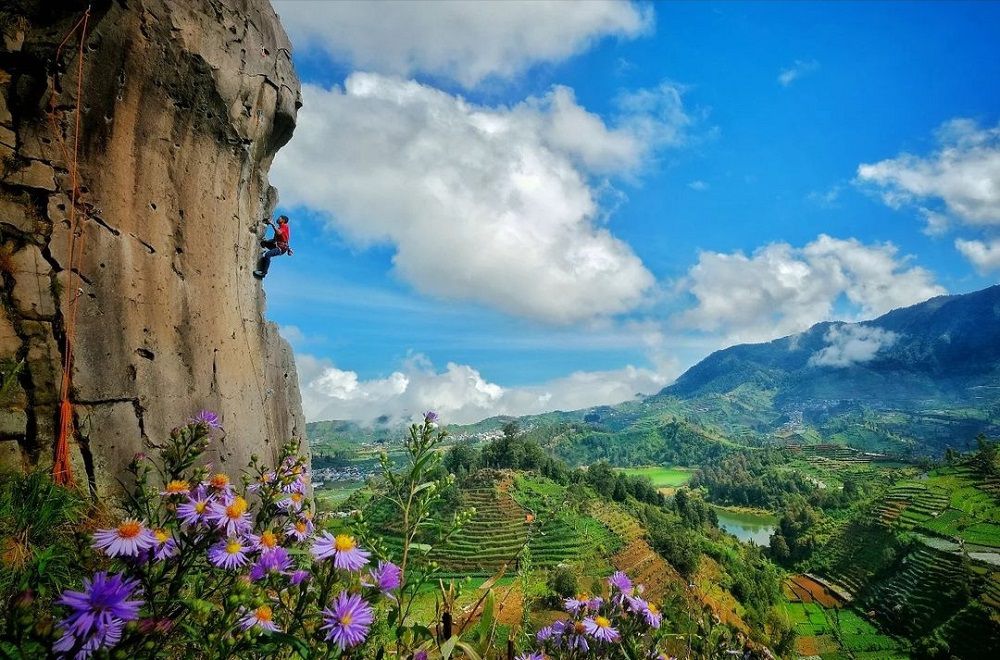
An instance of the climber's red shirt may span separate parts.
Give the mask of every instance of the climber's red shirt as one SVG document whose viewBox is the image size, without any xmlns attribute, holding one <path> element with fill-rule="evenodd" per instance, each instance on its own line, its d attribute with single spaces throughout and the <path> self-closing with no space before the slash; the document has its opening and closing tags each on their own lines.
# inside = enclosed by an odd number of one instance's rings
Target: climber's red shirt
<svg viewBox="0 0 1000 660">
<path fill-rule="evenodd" d="M 278 240 L 288 245 L 290 242 L 290 229 L 288 223 L 283 224 L 279 224 L 276 229 L 277 232 L 280 238 Z"/>
</svg>

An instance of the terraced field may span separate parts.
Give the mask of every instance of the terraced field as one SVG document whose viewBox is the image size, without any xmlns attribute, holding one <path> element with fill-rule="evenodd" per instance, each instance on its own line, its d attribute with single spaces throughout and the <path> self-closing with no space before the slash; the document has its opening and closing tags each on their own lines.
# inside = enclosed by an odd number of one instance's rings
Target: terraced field
<svg viewBox="0 0 1000 660">
<path fill-rule="evenodd" d="M 896 638 L 886 635 L 857 612 L 844 604 L 839 598 L 809 576 L 795 574 L 782 587 L 787 600 L 782 609 L 797 633 L 795 651 L 800 656 L 812 657 L 819 656 L 824 659 L 855 658 L 877 659 L 908 658 L 906 643 Z"/>
<path fill-rule="evenodd" d="M 896 525 L 907 530 L 939 516 L 947 507 L 949 502 L 948 493 L 944 488 L 912 481 L 908 481 L 893 487 L 876 508 L 876 512 L 883 523 Z"/>
<path fill-rule="evenodd" d="M 961 589 L 964 579 L 958 558 L 953 555 L 935 550 L 926 546 L 919 545 L 902 560 L 902 568 L 889 579 L 878 583 L 865 600 L 866 607 L 878 612 L 881 618 L 889 623 L 896 629 L 912 634 L 922 633 L 935 622 L 945 620 L 967 602 L 969 591 Z"/>
<path fill-rule="evenodd" d="M 525 507 L 521 502 L 531 503 L 538 492 L 520 492 L 522 488 L 538 488 L 539 483 L 527 483 L 508 474 L 493 483 L 463 490 L 463 506 L 476 508 L 475 516 L 445 545 L 435 549 L 431 558 L 439 563 L 446 574 L 481 576 L 492 575 L 506 564 L 511 572 L 517 569 L 522 548 L 529 547 L 534 568 L 547 568 L 563 563 L 584 562 L 595 568 L 608 564 L 601 558 L 609 556 L 621 546 L 621 542 L 603 525 L 592 517 L 577 513 L 566 507 Z M 557 501 L 563 493 L 554 489 L 548 494 Z M 548 481 L 540 486 L 558 489 L 562 488 Z"/>
</svg>

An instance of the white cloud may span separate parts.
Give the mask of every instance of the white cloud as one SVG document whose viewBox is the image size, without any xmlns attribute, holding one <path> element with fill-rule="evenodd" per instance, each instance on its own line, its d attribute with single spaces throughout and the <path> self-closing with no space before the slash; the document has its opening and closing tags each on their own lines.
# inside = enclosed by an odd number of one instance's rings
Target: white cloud
<svg viewBox="0 0 1000 660">
<path fill-rule="evenodd" d="M 792 66 L 781 71 L 777 78 L 780 85 L 787 87 L 797 80 L 819 69 L 819 63 L 815 60 L 796 60 Z"/>
<path fill-rule="evenodd" d="M 425 358 L 418 355 L 410 358 L 396 371 L 386 378 L 362 381 L 354 371 L 341 370 L 328 360 L 300 353 L 296 357 L 305 414 L 308 420 L 345 419 L 365 424 L 385 414 L 395 420 L 410 420 L 430 409 L 438 411 L 446 423 L 471 423 L 490 416 L 505 414 L 518 416 L 554 410 L 574 410 L 597 405 L 616 403 L 631 399 L 637 394 L 652 394 L 663 388 L 675 374 L 667 376 L 630 366 L 619 370 L 598 372 L 578 372 L 540 385 L 508 388 L 489 382 L 473 367 L 450 363 L 440 372 Z"/>
<path fill-rule="evenodd" d="M 957 239 L 954 246 L 970 261 L 979 272 L 984 275 L 992 271 L 1000 270 L 1000 238 L 987 241 Z"/>
<path fill-rule="evenodd" d="M 603 0 L 573 3 L 556 0 L 499 0 L 410 2 L 406 0 L 311 2 L 276 0 L 273 5 L 297 47 L 317 47 L 356 68 L 398 75 L 425 73 L 453 79 L 469 88 L 490 76 L 509 78 L 537 63 L 555 63 L 586 50 L 596 41 L 607 36 L 633 38 L 653 29 L 654 11 L 651 5 Z"/>
<path fill-rule="evenodd" d="M 704 181 L 700 180 L 696 180 L 688 183 L 687 186 L 691 189 L 700 192 L 706 191 L 710 188 L 709 184 Z"/>
<path fill-rule="evenodd" d="M 683 326 L 721 335 L 729 342 L 763 341 L 803 330 L 818 322 L 839 316 L 848 320 L 877 316 L 891 309 L 912 304 L 946 292 L 934 280 L 932 273 L 922 268 L 907 265 L 907 259 L 897 257 L 897 248 L 890 243 L 866 245 L 855 239 L 839 239 L 822 235 L 800 249 L 785 243 L 773 243 L 760 248 L 752 254 L 704 252 L 678 288 L 689 292 L 697 299 L 694 307 L 680 314 L 677 320 Z M 847 312 L 837 308 L 842 302 L 850 306 Z"/>
<path fill-rule="evenodd" d="M 281 325 L 278 329 L 281 336 L 293 346 L 300 345 L 305 342 L 305 335 L 300 328 L 294 325 Z"/>
<path fill-rule="evenodd" d="M 812 191 L 808 193 L 807 198 L 809 201 L 823 208 L 836 208 L 842 189 L 842 185 L 836 184 L 824 191 Z"/>
<path fill-rule="evenodd" d="M 875 186 L 885 203 L 894 208 L 912 204 L 941 203 L 950 215 L 965 224 L 983 226 L 1000 226 L 1000 125 L 992 128 L 982 128 L 973 120 L 960 118 L 948 121 L 936 132 L 938 150 L 924 157 L 903 153 L 896 157 L 871 164 L 862 164 L 858 167 L 857 181 Z M 920 208 L 926 214 L 934 210 Z M 935 220 L 936 216 L 929 216 L 928 220 Z"/>
<path fill-rule="evenodd" d="M 892 346 L 899 338 L 898 334 L 875 326 L 855 325 L 834 325 L 829 328 L 824 337 L 828 345 L 810 356 L 808 366 L 824 366 L 841 368 L 872 361 L 880 350 Z"/>
<path fill-rule="evenodd" d="M 304 205 L 324 212 L 336 228 L 359 244 L 388 243 L 396 247 L 394 266 L 398 274 L 422 292 L 444 298 L 479 301 L 506 312 L 558 324 L 628 311 L 638 305 L 655 281 L 631 248 L 604 228 L 598 199 L 602 184 L 590 180 L 591 174 L 634 173 L 652 156 L 650 149 L 682 141 L 687 120 L 677 88 L 668 85 L 623 97 L 620 114 L 612 127 L 577 104 L 570 89 L 556 86 L 547 95 L 507 108 L 483 107 L 417 82 L 357 72 L 347 79 L 343 90 L 305 86 L 296 137 L 277 155 L 272 175 L 286 205 Z"/>
</svg>

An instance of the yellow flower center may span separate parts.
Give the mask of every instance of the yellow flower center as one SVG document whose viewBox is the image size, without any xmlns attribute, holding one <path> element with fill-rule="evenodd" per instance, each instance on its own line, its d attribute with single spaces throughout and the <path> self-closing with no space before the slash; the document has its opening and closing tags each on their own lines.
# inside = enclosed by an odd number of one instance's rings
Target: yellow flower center
<svg viewBox="0 0 1000 660">
<path fill-rule="evenodd" d="M 579 634 L 583 634 L 585 632 L 585 628 L 582 622 L 575 622 L 574 627 L 574 632 L 579 635 Z"/>
<path fill-rule="evenodd" d="M 229 483 L 229 477 L 225 474 L 221 473 L 217 473 L 211 477 L 210 484 L 214 487 L 218 489 L 222 489 L 226 487 Z"/>
<path fill-rule="evenodd" d="M 352 617 L 350 613 L 346 613 L 340 617 L 340 621 L 343 626 L 347 626 L 351 624 L 352 620 Z"/>
<path fill-rule="evenodd" d="M 171 480 L 167 485 L 165 490 L 169 494 L 174 494 L 186 492 L 188 490 L 188 486 L 187 482 L 179 480 Z"/>
<path fill-rule="evenodd" d="M 353 537 L 345 534 L 335 536 L 335 550 L 338 552 L 344 552 L 352 550 L 356 547 L 356 543 Z"/>
<path fill-rule="evenodd" d="M 156 538 L 159 543 L 164 543 L 168 540 L 170 536 L 167 531 L 161 528 L 157 528 L 154 532 Z"/>
<path fill-rule="evenodd" d="M 204 513 L 207 507 L 207 502 L 203 501 L 199 501 L 195 503 L 195 509 L 196 513 L 200 514 Z"/>
<path fill-rule="evenodd" d="M 271 530 L 266 530 L 261 534 L 260 541 L 262 546 L 269 548 L 276 548 L 278 541 L 277 537 Z"/>
<path fill-rule="evenodd" d="M 648 603 L 647 607 L 650 612 L 654 614 L 654 615 L 659 613 L 658 607 L 654 604 L 652 603 Z"/>
<path fill-rule="evenodd" d="M 601 628 L 606 628 L 610 627 L 610 620 L 602 616 L 597 616 L 594 620 L 595 624 Z"/>
<path fill-rule="evenodd" d="M 230 539 L 227 543 L 225 549 L 227 553 L 231 555 L 239 553 L 242 549 L 242 545 L 238 540 L 234 539 Z"/>
<path fill-rule="evenodd" d="M 233 502 L 226 507 L 226 516 L 231 519 L 238 519 L 245 513 L 248 507 L 248 503 L 244 498 L 237 496 Z"/>
<path fill-rule="evenodd" d="M 141 531 L 141 525 L 136 521 L 132 520 L 128 520 L 119 525 L 117 529 L 119 537 L 123 539 L 132 539 L 138 536 Z"/>
<path fill-rule="evenodd" d="M 255 614 L 256 618 L 261 621 L 268 622 L 272 620 L 273 613 L 271 608 L 266 605 L 262 605 L 256 609 Z"/>
<path fill-rule="evenodd" d="M 302 502 L 304 496 L 300 493 L 293 493 L 291 496 L 291 500 L 297 504 Z"/>
</svg>

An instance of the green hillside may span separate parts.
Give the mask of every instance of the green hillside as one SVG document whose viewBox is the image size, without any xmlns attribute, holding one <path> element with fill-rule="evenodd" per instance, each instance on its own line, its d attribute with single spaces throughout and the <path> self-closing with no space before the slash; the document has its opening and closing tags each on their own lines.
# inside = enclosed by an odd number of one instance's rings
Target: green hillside
<svg viewBox="0 0 1000 660">
<path fill-rule="evenodd" d="M 814 555 L 803 563 L 849 593 L 862 611 L 871 612 L 885 629 L 911 639 L 922 654 L 950 653 L 962 658 L 993 657 L 1000 652 L 1000 502 L 997 476 L 984 474 L 970 461 L 958 465 L 942 467 L 896 483 L 871 506 L 844 521 Z"/>
<path fill-rule="evenodd" d="M 803 333 L 761 344 L 735 346 L 718 351 L 687 371 L 672 385 L 647 401 L 649 406 L 676 409 L 697 416 L 700 423 L 714 425 L 731 436 L 800 443 L 835 442 L 867 449 L 907 455 L 942 454 L 947 447 L 966 448 L 977 434 L 1000 435 L 1000 285 L 971 294 L 939 297 L 859 324 L 820 323 Z M 879 342 L 878 349 L 862 358 L 830 353 L 840 337 L 853 337 L 855 342 Z"/>
</svg>

